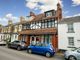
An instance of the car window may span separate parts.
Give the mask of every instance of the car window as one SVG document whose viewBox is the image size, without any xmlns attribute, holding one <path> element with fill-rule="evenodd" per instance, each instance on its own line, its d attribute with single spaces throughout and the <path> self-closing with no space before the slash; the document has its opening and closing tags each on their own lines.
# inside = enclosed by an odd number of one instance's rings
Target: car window
<svg viewBox="0 0 80 60">
<path fill-rule="evenodd" d="M 72 51 L 75 51 L 79 48 L 73 48 Z"/>
<path fill-rule="evenodd" d="M 12 43 L 20 43 L 20 41 L 15 41 Z"/>
<path fill-rule="evenodd" d="M 24 41 L 22 41 L 22 43 L 27 43 Z"/>
<path fill-rule="evenodd" d="M 42 46 L 41 43 L 37 43 L 36 46 Z"/>
<path fill-rule="evenodd" d="M 46 44 L 38 44 L 38 46 L 43 46 L 44 47 L 48 45 Z"/>
<path fill-rule="evenodd" d="M 78 51 L 76 52 L 79 52 L 80 54 L 80 48 L 76 50 Z"/>
</svg>

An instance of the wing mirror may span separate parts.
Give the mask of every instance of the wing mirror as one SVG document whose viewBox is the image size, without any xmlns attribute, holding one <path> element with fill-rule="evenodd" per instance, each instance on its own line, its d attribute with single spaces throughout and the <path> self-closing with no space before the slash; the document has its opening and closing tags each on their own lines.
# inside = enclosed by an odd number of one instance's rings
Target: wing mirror
<svg viewBox="0 0 80 60">
<path fill-rule="evenodd" d="M 80 50 L 77 50 L 78 53 L 80 53 Z"/>
</svg>

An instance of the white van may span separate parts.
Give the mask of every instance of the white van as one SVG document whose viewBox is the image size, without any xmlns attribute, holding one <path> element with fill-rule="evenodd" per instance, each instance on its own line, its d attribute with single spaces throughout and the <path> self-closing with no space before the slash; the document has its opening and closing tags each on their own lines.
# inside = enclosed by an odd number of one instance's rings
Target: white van
<svg viewBox="0 0 80 60">
<path fill-rule="evenodd" d="M 6 45 L 6 41 L 2 41 L 1 39 L 0 43 L 0 46 L 5 45 Z"/>
</svg>

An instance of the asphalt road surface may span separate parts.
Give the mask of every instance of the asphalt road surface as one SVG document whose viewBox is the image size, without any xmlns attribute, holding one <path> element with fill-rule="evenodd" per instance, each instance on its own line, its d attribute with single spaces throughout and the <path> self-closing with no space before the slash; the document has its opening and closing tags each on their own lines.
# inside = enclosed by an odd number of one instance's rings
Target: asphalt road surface
<svg viewBox="0 0 80 60">
<path fill-rule="evenodd" d="M 7 48 L 2 46 L 0 46 L 0 60 L 64 60 L 62 56 L 57 56 L 57 55 L 51 58 L 48 58 L 44 56 L 35 54 L 28 54 L 27 52 L 23 51 L 19 51 L 12 49 Z"/>
</svg>

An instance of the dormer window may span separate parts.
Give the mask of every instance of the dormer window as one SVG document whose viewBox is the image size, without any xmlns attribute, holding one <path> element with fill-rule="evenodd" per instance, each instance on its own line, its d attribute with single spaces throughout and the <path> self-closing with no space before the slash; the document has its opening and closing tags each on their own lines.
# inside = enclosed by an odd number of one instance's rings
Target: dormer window
<svg viewBox="0 0 80 60">
<path fill-rule="evenodd" d="M 46 11 L 45 13 L 45 17 L 47 17 L 54 16 L 56 12 L 55 10 L 49 10 L 51 11 Z"/>
<path fill-rule="evenodd" d="M 52 16 L 52 12 L 47 12 L 46 15 L 46 17 Z"/>
</svg>

